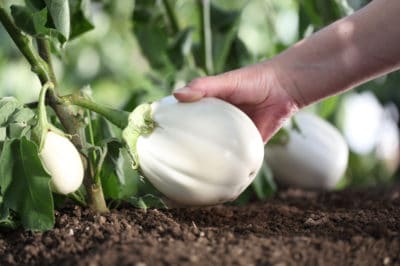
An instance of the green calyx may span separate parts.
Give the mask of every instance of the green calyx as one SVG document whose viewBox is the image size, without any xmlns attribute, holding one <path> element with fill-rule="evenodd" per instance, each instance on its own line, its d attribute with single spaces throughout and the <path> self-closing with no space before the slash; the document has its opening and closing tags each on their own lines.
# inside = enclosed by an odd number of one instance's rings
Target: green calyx
<svg viewBox="0 0 400 266">
<path fill-rule="evenodd" d="M 66 136 L 66 134 L 48 122 L 47 115 L 45 100 L 46 100 L 46 94 L 49 89 L 51 90 L 54 89 L 54 84 L 50 82 L 49 82 L 45 84 L 44 84 L 40 91 L 38 105 L 38 123 L 33 130 L 33 136 L 36 141 L 39 145 L 39 153 L 42 151 L 46 137 L 48 131 L 52 131 L 62 136 Z"/>
<path fill-rule="evenodd" d="M 153 132 L 154 128 L 158 125 L 155 122 L 152 117 L 152 113 L 151 104 L 147 103 L 137 106 L 130 114 L 128 120 L 128 124 L 126 128 L 122 131 L 122 136 L 128 148 L 129 153 L 132 159 L 132 165 L 133 169 L 137 169 L 139 166 L 139 160 L 137 150 L 137 142 L 139 137 L 149 135 Z"/>
</svg>

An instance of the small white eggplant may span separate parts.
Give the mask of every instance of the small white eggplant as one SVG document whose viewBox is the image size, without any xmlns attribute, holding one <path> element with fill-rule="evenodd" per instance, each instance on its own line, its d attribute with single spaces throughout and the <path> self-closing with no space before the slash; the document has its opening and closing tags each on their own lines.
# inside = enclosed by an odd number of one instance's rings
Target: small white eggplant
<svg viewBox="0 0 400 266">
<path fill-rule="evenodd" d="M 281 145 L 272 144 L 267 146 L 266 162 L 271 168 L 277 182 L 283 184 L 290 186 L 308 189 L 333 189 L 340 180 L 344 173 L 347 167 L 349 153 L 347 143 L 338 130 L 326 121 L 317 116 L 310 113 L 301 112 L 295 116 L 295 120 L 300 130 L 288 127 L 289 135 L 288 143 Z"/>
<path fill-rule="evenodd" d="M 75 147 L 70 140 L 65 137 L 51 131 L 49 131 L 45 136 L 43 146 L 39 154 L 39 156 L 45 169 L 51 177 L 50 184 L 53 192 L 66 195 L 75 191 L 81 186 L 84 175 L 84 167 L 80 155 Z"/>
<path fill-rule="evenodd" d="M 215 98 L 205 98 L 197 102 L 187 103 L 178 102 L 172 95 L 154 103 L 140 106 L 130 115 L 128 127 L 124 130 L 123 135 L 133 157 L 143 174 L 156 188 L 170 199 L 180 204 L 187 205 L 211 205 L 233 200 L 252 182 L 262 165 L 264 154 L 264 146 L 261 136 L 256 127 L 249 117 L 233 105 Z M 138 117 L 136 110 L 142 110 Z M 139 135 L 134 134 L 140 131 Z"/>
</svg>

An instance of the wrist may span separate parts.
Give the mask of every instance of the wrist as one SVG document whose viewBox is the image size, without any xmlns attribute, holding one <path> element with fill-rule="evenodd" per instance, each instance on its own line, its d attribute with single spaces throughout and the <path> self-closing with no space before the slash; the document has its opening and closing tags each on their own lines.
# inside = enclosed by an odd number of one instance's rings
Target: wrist
<svg viewBox="0 0 400 266">
<path fill-rule="evenodd" d="M 271 90 L 268 94 L 278 94 L 281 102 L 285 102 L 284 106 L 291 112 L 294 113 L 308 104 L 305 99 L 297 87 L 293 76 L 290 72 L 289 69 L 284 67 L 280 60 L 275 57 L 270 60 L 262 62 L 263 67 L 265 70 L 266 76 L 268 80 L 267 83 L 268 84 L 267 89 Z"/>
</svg>

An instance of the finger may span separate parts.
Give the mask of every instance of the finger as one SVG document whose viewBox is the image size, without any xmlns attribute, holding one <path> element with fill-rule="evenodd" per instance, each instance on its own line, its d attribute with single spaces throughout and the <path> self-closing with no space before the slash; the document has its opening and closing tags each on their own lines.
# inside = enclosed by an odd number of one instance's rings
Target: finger
<svg viewBox="0 0 400 266">
<path fill-rule="evenodd" d="M 203 97 L 215 97 L 225 99 L 230 95 L 235 87 L 234 81 L 226 73 L 221 75 L 197 78 L 193 80 L 184 87 L 175 91 L 173 94 L 179 101 L 188 102 L 199 100 Z"/>
<path fill-rule="evenodd" d="M 178 100 L 182 102 L 191 102 L 200 100 L 205 95 L 203 91 L 198 91 L 194 90 L 189 87 L 183 87 L 183 88 L 176 90 L 173 93 L 174 97 Z"/>
</svg>

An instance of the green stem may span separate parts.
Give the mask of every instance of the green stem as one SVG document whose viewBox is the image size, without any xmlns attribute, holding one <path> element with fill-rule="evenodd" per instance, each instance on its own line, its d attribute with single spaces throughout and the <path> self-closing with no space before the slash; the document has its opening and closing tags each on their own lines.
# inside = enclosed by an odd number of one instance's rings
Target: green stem
<svg viewBox="0 0 400 266">
<path fill-rule="evenodd" d="M 87 204 L 84 198 L 85 197 L 83 197 L 76 192 L 72 192 L 74 193 L 70 193 L 68 196 L 77 202 L 82 206 L 87 206 Z"/>
<path fill-rule="evenodd" d="M 98 163 L 97 162 L 97 167 L 95 177 L 95 182 L 100 184 L 101 182 L 101 172 L 106 156 L 108 152 L 108 149 L 106 145 L 100 154 L 100 157 Z"/>
<path fill-rule="evenodd" d="M 92 126 L 91 112 L 90 110 L 86 110 L 86 112 L 88 119 L 88 126 L 90 143 L 94 146 L 95 144 L 94 137 L 93 124 Z M 95 162 L 97 160 L 96 151 L 93 151 L 92 154 L 92 161 Z"/>
<path fill-rule="evenodd" d="M 45 103 L 45 99 L 46 93 L 47 93 L 49 88 L 53 90 L 54 86 L 51 82 L 47 82 L 42 88 L 39 95 L 39 103 L 38 107 L 39 115 L 39 123 L 41 123 L 42 127 L 47 127 L 48 122 L 47 119 L 46 107 Z"/>
<path fill-rule="evenodd" d="M 104 199 L 104 194 L 102 188 L 102 186 L 97 184 L 93 184 L 90 190 L 91 198 L 91 200 L 89 204 L 91 208 L 92 208 L 101 213 L 105 213 L 109 212 L 109 210 L 106 204 L 105 197 Z"/>
<path fill-rule="evenodd" d="M 201 21 L 200 25 L 201 29 L 201 38 L 203 54 L 204 67 L 208 75 L 214 74 L 213 58 L 212 43 L 211 19 L 210 14 L 210 0 L 203 0 L 199 1 L 200 17 Z"/>
<path fill-rule="evenodd" d="M 119 128 L 124 129 L 128 125 L 128 121 L 129 113 L 124 111 L 113 109 L 108 107 L 102 106 L 88 99 L 76 94 L 68 95 L 61 97 L 65 102 L 85 108 L 95 112 L 103 116 L 108 120 Z"/>
<path fill-rule="evenodd" d="M 177 18 L 173 8 L 169 0 L 163 0 L 162 2 L 165 8 L 167 16 L 167 18 L 174 34 L 177 34 L 179 31 L 180 30 Z"/>
<path fill-rule="evenodd" d="M 107 148 L 105 148 L 106 150 L 102 153 L 101 153 L 96 172 L 94 175 L 93 182 L 94 183 L 91 187 L 91 188 L 90 192 L 92 196 L 92 200 L 90 204 L 94 205 L 98 211 L 104 213 L 109 211 L 104 198 L 104 195 L 101 182 L 101 175 L 100 175 L 102 167 L 104 163 L 105 158 L 107 154 Z"/>
<path fill-rule="evenodd" d="M 49 40 L 44 38 L 37 38 L 37 43 L 39 54 L 44 61 L 47 62 L 48 68 L 48 73 L 52 82 L 54 83 L 55 87 L 57 87 L 57 82 L 53 68 L 53 64 L 52 64 L 50 47 Z"/>
</svg>

